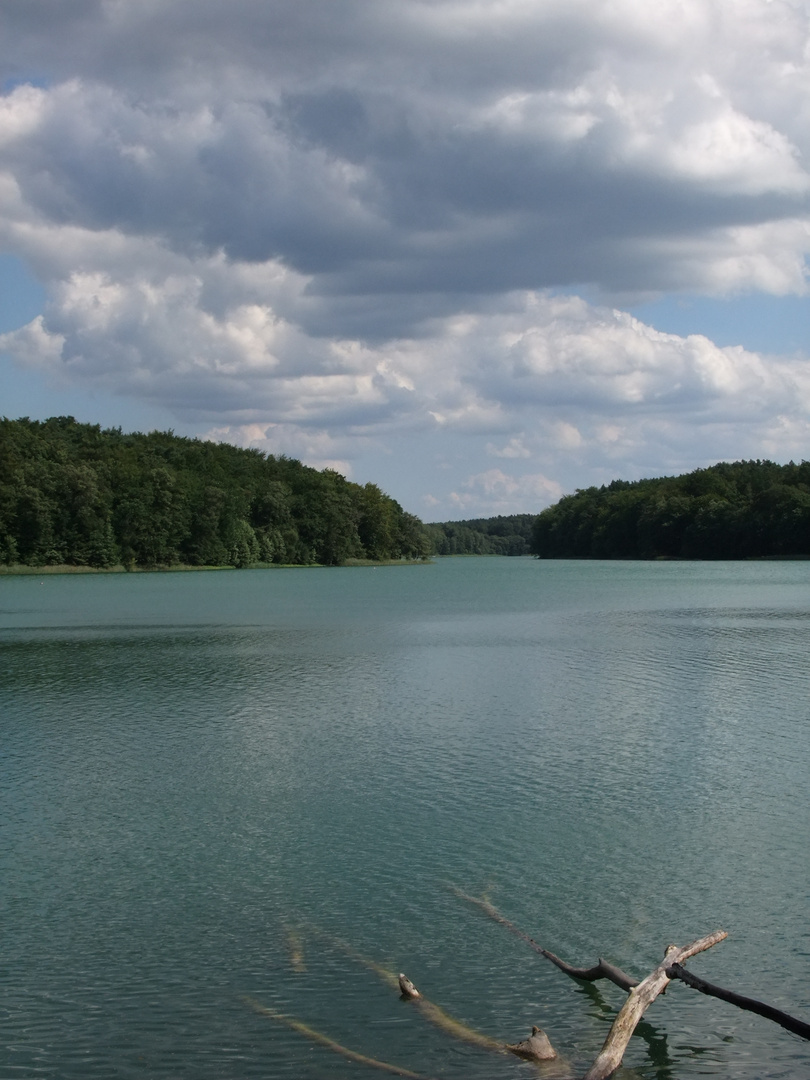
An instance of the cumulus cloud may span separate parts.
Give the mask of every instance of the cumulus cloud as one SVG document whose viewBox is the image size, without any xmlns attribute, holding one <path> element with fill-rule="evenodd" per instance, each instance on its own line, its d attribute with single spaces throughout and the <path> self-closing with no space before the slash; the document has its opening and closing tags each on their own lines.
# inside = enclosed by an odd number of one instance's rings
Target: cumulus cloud
<svg viewBox="0 0 810 1080">
<path fill-rule="evenodd" d="M 227 6 L 193 0 L 157 5 L 131 0 L 95 5 L 66 1 L 59 36 L 53 33 L 50 4 L 28 3 L 5 13 L 6 70 L 48 69 L 54 80 L 44 88 L 21 84 L 5 95 L 0 121 L 3 168 L 21 188 L 29 213 L 51 221 L 160 237 L 175 251 L 223 252 L 234 261 L 275 259 L 312 277 L 313 319 L 338 319 L 342 298 L 350 295 L 358 333 L 381 292 L 399 294 L 399 334 L 431 308 L 448 312 L 463 294 L 591 282 L 607 292 L 678 287 L 803 289 L 808 199 L 807 11 L 781 0 L 662 2 L 651 7 L 600 0 L 458 4 L 345 0 L 337 17 L 334 4 L 236 0 Z M 771 277 L 746 254 L 779 266 Z"/>
<path fill-rule="evenodd" d="M 117 238 L 111 256 L 55 285 L 45 316 L 0 338 L 0 348 L 57 379 L 102 386 L 169 406 L 175 415 L 209 435 L 351 472 L 353 458 L 383 454 L 392 438 L 461 440 L 481 444 L 481 455 L 501 459 L 503 467 L 483 469 L 461 484 L 456 469 L 442 497 L 449 511 L 481 509 L 487 499 L 496 512 L 552 501 L 561 491 L 560 478 L 595 472 L 636 474 L 660 462 L 689 461 L 696 432 L 720 445 L 735 427 L 758 441 L 793 453 L 807 435 L 810 416 L 810 367 L 799 358 L 764 358 L 739 347 L 719 348 L 705 337 L 662 334 L 622 311 L 592 305 L 577 297 L 532 292 L 509 296 L 508 311 L 470 312 L 433 320 L 428 333 L 378 344 L 310 336 L 288 315 L 306 300 L 307 281 L 275 264 L 243 266 L 239 288 L 232 282 L 237 269 L 218 256 L 193 260 L 164 254 L 142 264 L 135 252 L 122 272 Z M 543 465 L 540 474 L 525 466 Z"/>
<path fill-rule="evenodd" d="M 476 447 L 475 456 L 438 496 L 446 508 L 552 499 L 558 483 L 608 467 L 639 471 L 693 463 L 697 430 L 707 459 L 772 446 L 788 454 L 807 434 L 808 381 L 801 358 L 765 358 L 701 338 L 663 334 L 618 309 L 632 299 L 664 291 L 806 293 L 810 224 L 810 15 L 800 0 L 482 0 L 314 0 L 294 5 L 278 0 L 179 0 L 25 0 L 0 12 L 0 245 L 27 261 L 48 291 L 43 317 L 0 340 L 16 360 L 68 385 L 90 385 L 164 406 L 194 429 L 348 468 L 362 456 L 384 453 L 396 437 Z M 553 291 L 588 288 L 593 302 Z"/>
</svg>

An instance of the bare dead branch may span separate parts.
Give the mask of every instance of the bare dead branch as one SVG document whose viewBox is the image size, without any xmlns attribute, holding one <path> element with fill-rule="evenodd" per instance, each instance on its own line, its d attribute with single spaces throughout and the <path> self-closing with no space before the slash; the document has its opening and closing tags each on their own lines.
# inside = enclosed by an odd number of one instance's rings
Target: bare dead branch
<svg viewBox="0 0 810 1080">
<path fill-rule="evenodd" d="M 590 968 L 578 968 L 568 964 L 550 952 L 540 947 L 530 939 L 535 948 L 561 970 L 572 978 L 590 982 L 597 981 L 604 978 L 614 983 L 621 988 L 628 992 L 638 985 L 639 980 L 632 978 L 619 968 L 600 957 L 597 964 Z"/>
<path fill-rule="evenodd" d="M 712 947 L 727 937 L 726 931 L 717 931 L 683 947 L 669 946 L 664 959 L 653 972 L 629 992 L 627 1000 L 615 1020 L 600 1053 L 591 1067 L 582 1080 L 606 1080 L 620 1065 L 628 1043 L 636 1026 L 646 1010 L 669 983 L 668 968 Z"/>
</svg>

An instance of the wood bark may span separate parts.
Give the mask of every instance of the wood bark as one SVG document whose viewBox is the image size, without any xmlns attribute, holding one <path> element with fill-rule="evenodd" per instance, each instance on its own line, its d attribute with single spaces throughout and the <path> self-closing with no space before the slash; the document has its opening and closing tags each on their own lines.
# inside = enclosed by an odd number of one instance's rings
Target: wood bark
<svg viewBox="0 0 810 1080">
<path fill-rule="evenodd" d="M 550 1061 L 556 1059 L 558 1055 L 544 1031 L 536 1026 L 533 1026 L 531 1036 L 517 1044 L 507 1044 L 505 1049 L 524 1059 L 539 1062 Z"/>
<path fill-rule="evenodd" d="M 617 1016 L 600 1053 L 591 1067 L 582 1080 L 606 1080 L 620 1065 L 629 1040 L 646 1010 L 671 981 L 667 971 L 672 965 L 678 964 L 724 940 L 727 936 L 726 931 L 717 931 L 683 947 L 671 945 L 667 948 L 665 958 L 655 970 L 629 992 L 627 1000 Z"/>
<path fill-rule="evenodd" d="M 603 978 L 607 979 L 628 992 L 638 985 L 639 980 L 633 978 L 619 968 L 600 957 L 596 965 L 590 968 L 578 968 L 568 964 L 555 955 L 532 942 L 537 950 L 561 970 L 573 978 L 585 981 L 596 981 Z"/>
</svg>

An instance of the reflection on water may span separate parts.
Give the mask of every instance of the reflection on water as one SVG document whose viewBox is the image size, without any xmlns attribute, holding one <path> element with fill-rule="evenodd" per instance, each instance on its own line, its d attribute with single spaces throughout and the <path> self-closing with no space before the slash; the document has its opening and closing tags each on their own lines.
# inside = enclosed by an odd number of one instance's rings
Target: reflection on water
<svg viewBox="0 0 810 1080">
<path fill-rule="evenodd" d="M 407 974 L 445 1012 L 497 1041 L 519 1042 L 537 1023 L 580 1074 L 597 1053 L 624 995 L 615 986 L 580 987 L 451 892 L 448 883 L 489 897 L 519 926 L 571 963 L 590 964 L 601 955 L 640 977 L 656 965 L 664 947 L 725 926 L 732 937 L 691 964 L 711 980 L 808 1018 L 808 764 L 810 564 L 615 564 L 479 559 L 402 569 L 0 579 L 0 928 L 0 1080 L 10 1077 L 355 1077 L 374 1073 L 244 1003 L 291 1016 L 344 1047 L 427 1076 L 486 1080 L 535 1075 L 520 1060 L 493 1056 L 430 1025 L 361 960 Z M 631 1045 L 625 1074 L 667 1080 L 696 1077 L 804 1077 L 810 1057 L 806 1043 L 765 1022 L 677 985 L 652 1007 Z"/>
</svg>

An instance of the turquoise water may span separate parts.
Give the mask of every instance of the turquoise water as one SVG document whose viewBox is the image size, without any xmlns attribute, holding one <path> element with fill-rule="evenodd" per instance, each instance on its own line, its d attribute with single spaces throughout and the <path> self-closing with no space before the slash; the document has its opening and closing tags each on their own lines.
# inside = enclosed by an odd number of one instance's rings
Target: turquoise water
<svg viewBox="0 0 810 1080">
<path fill-rule="evenodd" d="M 482 894 L 536 940 L 573 963 L 590 964 L 601 954 L 637 976 L 656 966 L 668 942 L 683 943 L 723 926 L 731 937 L 689 965 L 708 979 L 810 1019 L 810 563 L 584 563 L 492 558 L 446 560 L 427 566 L 0 579 L 0 1079 L 152 1077 L 344 1079 L 376 1075 L 252 1008 L 245 998 L 294 1017 L 358 1052 L 446 1080 L 535 1077 L 532 1066 L 453 1040 L 387 987 L 362 958 L 407 974 L 432 1001 L 493 1038 L 516 1042 L 539 1023 L 577 1076 L 596 1055 L 624 995 L 614 986 L 580 987 L 449 888 Z M 663 1079 L 807 1077 L 810 1044 L 763 1020 L 676 984 L 651 1007 L 618 1075 Z"/>
</svg>

